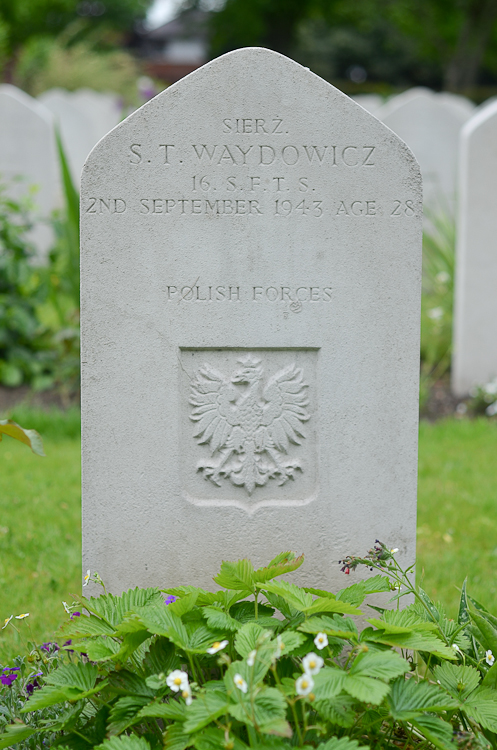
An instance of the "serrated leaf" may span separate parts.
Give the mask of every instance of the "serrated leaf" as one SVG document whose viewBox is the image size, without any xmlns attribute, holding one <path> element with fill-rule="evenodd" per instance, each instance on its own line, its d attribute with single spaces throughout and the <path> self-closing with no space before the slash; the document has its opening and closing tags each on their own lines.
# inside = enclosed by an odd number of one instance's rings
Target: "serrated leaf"
<svg viewBox="0 0 497 750">
<path fill-rule="evenodd" d="M 36 454 L 44 457 L 43 445 L 42 438 L 36 430 L 25 429 L 12 420 L 9 419 L 5 420 L 0 420 L 0 442 L 5 434 L 27 445 Z"/>
<path fill-rule="evenodd" d="M 481 677 L 478 670 L 470 666 L 457 665 L 446 662 L 434 668 L 434 674 L 435 678 L 441 685 L 446 690 L 453 696 L 461 700 L 465 700 L 478 687 Z"/>
<path fill-rule="evenodd" d="M 302 644 L 306 642 L 306 637 L 302 634 L 296 631 L 286 630 L 281 635 L 281 644 L 282 646 L 281 655 L 290 655 L 299 648 Z"/>
<path fill-rule="evenodd" d="M 337 600 L 350 603 L 355 606 L 359 606 L 364 600 L 367 595 L 375 593 L 387 592 L 391 591 L 389 582 L 387 578 L 381 575 L 376 575 L 371 578 L 361 581 L 339 591 L 336 596 Z"/>
<path fill-rule="evenodd" d="M 441 616 L 439 610 L 432 601 L 431 599 L 421 587 L 418 587 L 418 593 L 423 602 L 429 611 L 433 619 L 438 622 Z"/>
<path fill-rule="evenodd" d="M 187 646 L 185 650 L 190 653 L 206 653 L 207 649 L 213 646 L 214 643 L 224 640 L 225 633 L 221 631 L 215 631 L 210 629 L 204 625 L 193 627 L 189 633 Z"/>
<path fill-rule="evenodd" d="M 230 610 L 230 615 L 236 620 L 243 624 L 247 622 L 255 620 L 255 601 L 241 601 L 233 605 Z M 259 603 L 258 608 L 258 619 L 265 621 L 273 616 L 274 612 L 273 608 Z"/>
<path fill-rule="evenodd" d="M 218 585 L 226 589 L 235 590 L 243 590 L 248 589 L 252 594 L 255 590 L 255 572 L 251 561 L 247 559 L 243 559 L 236 562 L 222 561 L 220 573 L 213 579 Z"/>
<path fill-rule="evenodd" d="M 166 637 L 159 636 L 154 638 L 144 659 L 142 665 L 146 675 L 157 674 L 163 672 L 167 674 L 180 666 L 180 661 L 174 646 Z"/>
<path fill-rule="evenodd" d="M 321 613 L 330 613 L 356 615 L 360 615 L 363 613 L 355 606 L 347 601 L 337 600 L 339 599 L 334 600 L 328 597 L 321 597 L 313 601 L 312 605 L 304 610 L 307 615 L 311 615 Z"/>
<path fill-rule="evenodd" d="M 497 654 L 497 630 L 491 623 L 486 615 L 471 611 L 470 615 L 472 620 L 476 625 L 481 635 L 480 640 L 485 650 L 492 650 L 493 654 Z"/>
<path fill-rule="evenodd" d="M 130 589 L 118 596 L 111 594 L 102 595 L 98 597 L 92 597 L 88 600 L 84 600 L 84 605 L 88 611 L 99 616 L 115 627 L 124 620 L 126 615 L 139 609 L 153 605 L 159 606 L 161 605 L 166 609 L 162 595 L 157 588 L 153 588 L 141 589 L 137 587 L 134 589 Z"/>
<path fill-rule="evenodd" d="M 169 638 L 177 647 L 185 649 L 188 644 L 188 636 L 185 626 L 179 617 L 172 612 L 164 603 L 160 605 L 135 608 L 135 611 L 144 625 L 151 633 Z"/>
<path fill-rule="evenodd" d="M 466 626 L 470 621 L 469 604 L 467 594 L 467 579 L 466 577 L 462 585 L 461 592 L 458 615 L 458 624 Z"/>
<path fill-rule="evenodd" d="M 368 652 L 359 654 L 354 661 L 350 670 L 349 675 L 361 675 L 378 678 L 384 680 L 390 680 L 404 674 L 410 670 L 410 665 L 397 653 L 390 651 L 375 652 L 369 651 Z"/>
<path fill-rule="evenodd" d="M 80 616 L 68 621 L 60 627 L 61 635 L 76 638 L 85 636 L 110 635 L 115 635 L 115 629 L 107 622 L 94 615 L 87 616 L 83 614 Z"/>
<path fill-rule="evenodd" d="M 235 632 L 241 627 L 241 622 L 240 622 L 224 612 L 219 607 L 210 606 L 202 607 L 202 614 L 206 619 L 209 627 Z"/>
<path fill-rule="evenodd" d="M 484 728 L 496 733 L 497 731 L 497 697 L 494 690 L 486 688 L 478 690 L 469 698 L 464 702 L 461 708 L 465 713 L 480 724 Z"/>
<path fill-rule="evenodd" d="M 265 595 L 269 603 L 274 607 L 289 620 L 292 620 L 295 616 L 300 614 L 298 610 L 294 608 L 286 601 L 282 597 L 272 593 L 266 590 Z M 303 620 L 304 615 L 300 615 Z"/>
<path fill-rule="evenodd" d="M 270 634 L 265 629 L 253 622 L 249 622 L 244 625 L 238 630 L 234 643 L 235 648 L 238 654 L 244 658 L 259 645 L 269 638 Z"/>
<path fill-rule="evenodd" d="M 194 745 L 197 750 L 220 750 L 224 747 L 225 739 L 225 731 L 217 728 L 207 728 L 195 738 Z M 233 743 L 233 750 L 245 750 L 249 747 L 244 742 L 234 735 L 230 735 L 230 742 Z"/>
<path fill-rule="evenodd" d="M 197 605 L 202 606 L 212 604 L 218 600 L 217 597 L 220 592 L 209 592 L 201 588 L 190 586 L 180 586 L 176 587 L 161 589 L 163 593 L 181 598 L 192 593 L 196 593 L 197 597 Z"/>
<path fill-rule="evenodd" d="M 482 687 L 492 688 L 497 691 L 497 663 L 495 663 L 488 671 L 484 677 L 482 683 Z"/>
<path fill-rule="evenodd" d="M 118 735 L 130 726 L 139 721 L 139 711 L 149 702 L 149 698 L 136 696 L 125 696 L 118 699 L 111 708 L 107 730 L 109 735 Z"/>
<path fill-rule="evenodd" d="M 86 692 L 94 687 L 98 674 L 98 668 L 92 664 L 86 663 L 79 663 L 75 664 L 71 663 L 60 666 L 45 677 L 45 682 L 49 685 L 64 687 L 71 687 L 76 688 L 83 692 Z"/>
<path fill-rule="evenodd" d="M 319 750 L 369 750 L 369 746 L 359 745 L 358 740 L 353 740 L 347 737 L 339 738 L 333 737 L 325 743 L 318 746 Z"/>
<path fill-rule="evenodd" d="M 345 691 L 355 698 L 363 702 L 375 705 L 379 705 L 383 700 L 390 690 L 390 686 L 380 680 L 374 679 L 370 677 L 361 675 L 352 675 L 348 674 L 343 687 Z"/>
<path fill-rule="evenodd" d="M 259 728 L 261 733 L 289 738 L 291 738 L 293 734 L 291 726 L 287 720 L 283 718 L 277 718 L 279 719 L 274 719 L 259 726 Z"/>
<path fill-rule="evenodd" d="M 437 717 L 428 714 L 424 714 L 411 721 L 412 725 L 418 729 L 430 742 L 441 750 L 454 750 L 455 746 L 452 740 L 453 734 L 452 725 Z"/>
<path fill-rule="evenodd" d="M 123 669 L 123 670 L 111 672 L 109 679 L 110 685 L 113 693 L 125 695 L 142 696 L 151 699 L 155 698 L 156 691 L 148 686 L 144 677 L 129 670 Z"/>
<path fill-rule="evenodd" d="M 336 725 L 345 728 L 352 727 L 356 719 L 356 712 L 354 709 L 356 705 L 356 701 L 352 696 L 342 693 L 336 696 L 333 696 L 325 700 L 317 701 L 313 704 L 319 715 Z"/>
<path fill-rule="evenodd" d="M 256 693 L 252 700 L 246 701 L 245 706 L 241 704 L 229 706 L 229 712 L 241 722 L 248 723 L 257 728 L 285 718 L 286 708 L 287 704 L 285 699 L 281 692 L 275 688 L 263 687 L 260 691 Z"/>
<path fill-rule="evenodd" d="M 265 585 L 264 589 L 269 592 L 275 594 L 280 597 L 292 607 L 298 611 L 305 612 L 308 608 L 312 606 L 314 600 L 311 594 L 306 593 L 304 589 L 299 587 L 293 583 L 281 580 L 277 582 L 270 582 Z"/>
<path fill-rule="evenodd" d="M 317 701 L 322 701 L 331 699 L 335 697 L 341 692 L 347 676 L 343 670 L 337 668 L 327 667 L 323 667 L 320 671 L 314 678 L 314 686 L 313 690 Z"/>
<path fill-rule="evenodd" d="M 354 639 L 358 637 L 358 632 L 354 622 L 348 618 L 335 618 L 324 616 L 313 616 L 299 626 L 297 630 L 308 633 L 315 634 L 320 632 L 324 632 L 328 635 L 335 637 L 347 639 Z"/>
<path fill-rule="evenodd" d="M 172 724 L 167 729 L 164 735 L 164 748 L 167 750 L 182 750 L 193 745 L 194 738 L 190 735 L 183 732 L 183 724 Z"/>
<path fill-rule="evenodd" d="M 70 648 L 81 653 L 86 653 L 90 661 L 95 662 L 111 660 L 116 653 L 120 650 L 120 644 L 111 638 L 104 636 L 97 639 L 89 639 L 77 644 L 72 644 Z"/>
<path fill-rule="evenodd" d="M 13 724 L 7 724 L 5 727 L 5 731 L 0 736 L 0 750 L 7 750 L 12 747 L 12 745 L 19 743 L 40 731 L 38 728 L 34 729 L 25 725 Z"/>
<path fill-rule="evenodd" d="M 188 612 L 192 610 L 197 602 L 198 596 L 198 591 L 193 591 L 189 593 L 166 606 L 167 606 L 169 610 L 179 617 L 181 617 Z"/>
<path fill-rule="evenodd" d="M 228 705 L 228 699 L 226 693 L 216 690 L 210 690 L 200 694 L 186 710 L 185 715 L 185 721 L 183 727 L 183 731 L 188 734 L 199 731 L 227 711 Z"/>
<path fill-rule="evenodd" d="M 185 702 L 180 702 L 176 700 L 172 700 L 167 703 L 155 701 L 143 707 L 139 712 L 139 718 L 158 718 L 171 721 L 179 721 L 183 722 L 185 718 L 186 706 Z"/>
<path fill-rule="evenodd" d="M 457 658 L 454 650 L 448 647 L 438 638 L 434 634 L 429 632 L 387 633 L 383 631 L 375 631 L 371 634 L 368 634 L 367 638 L 368 642 L 380 643 L 395 647 L 431 653 L 449 660 L 453 660 Z"/>
<path fill-rule="evenodd" d="M 303 554 L 296 558 L 293 552 L 283 552 L 271 561 L 267 567 L 260 568 L 254 572 L 254 577 L 257 584 L 263 584 L 277 576 L 292 572 L 299 568 L 304 561 L 304 556 Z"/>
<path fill-rule="evenodd" d="M 95 750 L 151 750 L 149 743 L 144 738 L 134 735 L 128 736 L 114 737 L 107 739 L 101 744 L 96 747 Z"/>
<path fill-rule="evenodd" d="M 388 700 L 391 714 L 394 719 L 401 721 L 409 721 L 425 711 L 436 712 L 458 708 L 458 702 L 438 687 L 426 681 L 417 682 L 413 679 L 407 679 L 402 678 L 395 681 L 392 685 Z"/>
<path fill-rule="evenodd" d="M 20 713 L 26 713 L 42 709 L 56 704 L 65 702 L 67 699 L 67 693 L 69 689 L 63 689 L 57 686 L 45 685 L 40 690 L 36 690 L 20 711 Z M 75 692 L 78 693 L 77 689 Z"/>
</svg>

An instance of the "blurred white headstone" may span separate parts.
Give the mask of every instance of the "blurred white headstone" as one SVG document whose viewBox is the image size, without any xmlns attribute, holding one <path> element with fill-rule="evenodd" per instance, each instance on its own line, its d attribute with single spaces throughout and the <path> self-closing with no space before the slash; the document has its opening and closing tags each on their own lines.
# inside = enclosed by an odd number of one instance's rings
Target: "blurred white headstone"
<svg viewBox="0 0 497 750">
<path fill-rule="evenodd" d="M 376 113 L 377 117 L 402 138 L 412 150 L 420 165 L 423 177 L 424 204 L 429 211 L 447 213 L 453 216 L 455 209 L 458 152 L 460 131 L 469 117 L 461 108 L 442 100 L 438 95 L 427 89 L 415 88 L 391 99 Z"/>
<path fill-rule="evenodd" d="M 27 194 L 29 187 L 36 186 L 37 190 L 32 196 L 35 207 L 34 215 L 36 224 L 29 237 L 34 244 L 40 257 L 46 254 L 53 240 L 53 233 L 46 222 L 55 206 L 57 198 L 58 172 L 52 117 L 44 106 L 21 90 L 9 84 L 2 84 L 0 88 L 0 178 L 8 184 L 8 193 L 15 199 Z"/>
<path fill-rule="evenodd" d="M 452 388 L 457 395 L 466 395 L 474 385 L 487 383 L 497 376 L 497 102 L 494 101 L 475 115 L 462 130 L 461 147 L 455 305 L 454 328 L 454 349 L 452 371 Z"/>
<path fill-rule="evenodd" d="M 95 143 L 120 122 L 122 118 L 122 103 L 119 97 L 115 94 L 99 92 L 88 89 L 80 89 L 70 94 L 70 100 L 83 114 L 92 121 Z"/>
<path fill-rule="evenodd" d="M 51 111 L 56 125 L 59 129 L 64 149 L 75 185 L 79 185 L 82 167 L 89 153 L 97 141 L 91 117 L 72 102 L 70 92 L 60 89 L 52 89 L 40 94 L 39 101 Z"/>
<path fill-rule="evenodd" d="M 380 95 L 374 94 L 360 94 L 350 97 L 359 104 L 365 109 L 375 116 L 377 111 L 381 108 L 384 103 L 384 99 Z"/>
<path fill-rule="evenodd" d="M 100 141 L 85 164 L 82 179 L 83 568 L 98 571 L 113 592 L 133 585 L 194 584 L 209 587 L 221 560 L 248 557 L 260 565 L 285 548 L 305 553 L 308 561 L 295 577 L 312 585 L 343 587 L 337 560 L 346 553 L 367 550 L 377 537 L 400 548 L 402 561 L 414 562 L 415 552 L 422 199 L 420 170 L 411 152 L 397 136 L 341 92 L 295 62 L 267 49 L 245 48 L 216 59 L 158 95 Z"/>
</svg>

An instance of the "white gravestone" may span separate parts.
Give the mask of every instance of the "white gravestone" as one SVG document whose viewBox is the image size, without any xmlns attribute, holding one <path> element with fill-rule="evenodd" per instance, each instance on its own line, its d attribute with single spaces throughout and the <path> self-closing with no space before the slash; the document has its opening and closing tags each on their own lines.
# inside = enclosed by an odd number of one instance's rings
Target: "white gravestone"
<svg viewBox="0 0 497 750">
<path fill-rule="evenodd" d="M 452 368 L 452 388 L 457 395 L 466 395 L 474 384 L 485 384 L 497 376 L 497 212 L 496 207 L 497 185 L 497 101 L 480 110 L 467 124 L 461 134 L 461 150 L 458 224 L 454 329 L 454 348 Z"/>
<path fill-rule="evenodd" d="M 72 102 L 70 93 L 62 89 L 52 89 L 40 95 L 39 100 L 49 109 L 60 132 L 61 139 L 74 183 L 78 185 L 80 181 L 82 167 L 89 153 L 97 141 L 91 118 Z"/>
<path fill-rule="evenodd" d="M 377 94 L 359 94 L 352 97 L 354 101 L 361 105 L 365 109 L 372 114 L 376 115 L 376 112 L 381 108 L 384 103 L 384 98 Z"/>
<path fill-rule="evenodd" d="M 53 239 L 53 234 L 47 221 L 56 204 L 58 176 L 52 116 L 40 103 L 21 90 L 9 84 L 2 84 L 0 88 L 0 177 L 4 183 L 8 183 L 8 194 L 17 199 L 28 194 L 31 187 L 36 186 L 36 191 L 33 195 L 35 226 L 28 236 L 35 246 L 40 259 L 48 252 Z"/>
<path fill-rule="evenodd" d="M 109 133 L 92 151 L 82 174 L 83 568 L 97 570 L 114 592 L 133 585 L 193 583 L 208 587 L 222 559 L 250 558 L 259 565 L 288 548 L 308 556 L 299 581 L 337 587 L 344 583 L 336 561 L 346 553 L 367 550 L 377 537 L 401 548 L 403 561 L 414 562 L 415 548 L 422 194 L 418 164 L 403 142 L 351 99 L 295 62 L 267 49 L 247 48 L 220 57 L 168 88 Z"/>
<path fill-rule="evenodd" d="M 458 149 L 460 132 L 468 118 L 468 114 L 428 89 L 415 88 L 393 98 L 374 114 L 377 117 L 402 138 L 412 150 L 420 165 L 423 177 L 425 207 L 431 212 L 443 212 L 453 216 L 455 209 Z"/>
<path fill-rule="evenodd" d="M 108 132 L 116 126 L 121 121 L 122 107 L 122 103 L 116 94 L 94 91 L 90 89 L 79 89 L 69 95 L 69 100 L 85 117 L 89 117 L 91 121 L 93 129 L 94 145 Z"/>
</svg>

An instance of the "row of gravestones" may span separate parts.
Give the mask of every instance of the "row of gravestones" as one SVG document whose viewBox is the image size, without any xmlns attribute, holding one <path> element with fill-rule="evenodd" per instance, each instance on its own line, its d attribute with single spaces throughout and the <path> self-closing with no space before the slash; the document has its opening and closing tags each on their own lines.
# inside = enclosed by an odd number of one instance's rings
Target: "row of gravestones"
<svg viewBox="0 0 497 750">
<path fill-rule="evenodd" d="M 401 562 L 413 564 L 415 549 L 422 210 L 422 179 L 415 157 L 395 133 L 345 95 L 289 59 L 265 49 L 243 49 L 218 58 L 155 98 L 106 135 L 94 148 L 83 169 L 81 192 L 83 551 L 85 569 L 97 569 L 112 592 L 131 586 L 196 583 L 207 587 L 221 560 L 249 556 L 259 566 L 286 548 L 305 552 L 308 563 L 299 580 L 307 585 L 342 588 L 337 558 L 366 550 L 377 537 L 398 548 Z M 497 104 L 490 106 L 466 125 L 463 167 L 469 190 L 477 183 L 476 196 L 466 199 L 466 242 L 489 230 L 497 187 L 490 160 L 496 149 Z M 489 250 L 483 271 L 495 280 L 497 263 Z M 472 205 L 485 216 L 470 218 Z M 488 249 L 487 235 L 476 240 Z"/>
<path fill-rule="evenodd" d="M 221 560 L 248 557 L 261 566 L 285 548 L 305 553 L 308 564 L 297 576 L 303 585 L 342 588 L 337 558 L 365 551 L 377 537 L 399 549 L 400 562 L 413 564 L 415 551 L 422 212 L 422 182 L 419 166 L 404 142 L 388 127 L 335 88 L 287 58 L 265 49 L 242 49 L 216 59 L 150 101 L 109 134 L 95 148 L 83 168 L 81 197 L 82 243 L 83 569 L 97 569 L 113 592 L 129 586 L 195 584 L 209 588 Z M 488 147 L 465 147 L 469 173 L 479 168 L 484 196 L 466 203 L 496 201 L 497 179 L 490 171 Z M 469 144 L 487 124 L 494 151 L 497 143 L 497 104 L 478 115 L 466 136 Z M 494 251 L 493 280 L 496 289 L 497 255 Z"/>
</svg>

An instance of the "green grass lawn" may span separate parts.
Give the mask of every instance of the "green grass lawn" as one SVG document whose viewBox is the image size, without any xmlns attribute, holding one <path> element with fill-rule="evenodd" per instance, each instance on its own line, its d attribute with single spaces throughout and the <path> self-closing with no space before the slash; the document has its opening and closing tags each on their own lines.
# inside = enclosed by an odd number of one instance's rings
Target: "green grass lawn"
<svg viewBox="0 0 497 750">
<path fill-rule="evenodd" d="M 55 629 L 66 618 L 61 600 L 71 601 L 71 592 L 81 591 L 80 456 L 77 416 L 56 420 L 37 415 L 35 420 L 21 413 L 14 416 L 25 427 L 37 427 L 45 436 L 46 459 L 35 456 L 25 447 L 6 437 L 0 446 L 0 626 L 7 616 L 29 612 L 31 616 L 17 623 L 21 636 L 10 625 L 0 633 L 0 664 L 6 664 L 13 654 L 23 650 L 23 640 L 45 641 L 53 638 Z M 497 494 L 497 424 L 484 419 L 475 421 L 455 420 L 421 425 L 420 438 L 418 531 L 418 579 L 429 594 L 441 600 L 455 615 L 458 597 L 457 588 L 468 575 L 470 593 L 484 604 L 497 610 Z"/>
</svg>

